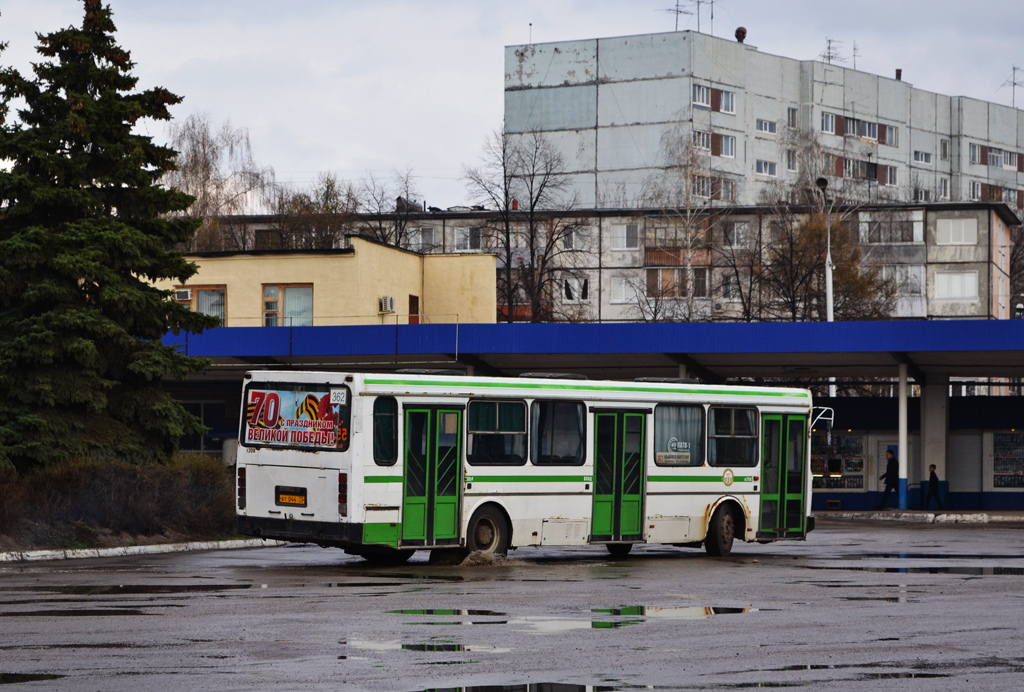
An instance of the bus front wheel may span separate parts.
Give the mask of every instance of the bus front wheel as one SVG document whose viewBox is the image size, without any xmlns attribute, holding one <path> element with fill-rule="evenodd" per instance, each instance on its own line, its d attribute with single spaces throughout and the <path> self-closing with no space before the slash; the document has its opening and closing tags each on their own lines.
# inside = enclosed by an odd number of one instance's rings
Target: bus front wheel
<svg viewBox="0 0 1024 692">
<path fill-rule="evenodd" d="M 505 556 L 509 546 L 509 528 L 501 512 L 493 506 L 484 506 L 476 511 L 469 522 L 467 540 L 467 548 L 471 551 L 477 551 Z"/>
<path fill-rule="evenodd" d="M 711 520 L 705 542 L 705 549 L 710 556 L 720 557 L 728 555 L 731 551 L 734 540 L 736 523 L 732 510 L 726 506 L 721 506 L 715 512 Z"/>
<path fill-rule="evenodd" d="M 606 544 L 606 548 L 611 557 L 616 558 L 624 558 L 629 554 L 632 548 L 632 543 L 611 543 Z"/>
</svg>

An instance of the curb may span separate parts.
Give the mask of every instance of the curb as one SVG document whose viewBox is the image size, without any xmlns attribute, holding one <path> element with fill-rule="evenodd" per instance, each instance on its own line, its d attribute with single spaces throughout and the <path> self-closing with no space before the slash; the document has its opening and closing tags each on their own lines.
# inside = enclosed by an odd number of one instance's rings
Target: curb
<svg viewBox="0 0 1024 692">
<path fill-rule="evenodd" d="M 833 519 L 838 520 L 862 520 L 927 524 L 1019 524 L 1024 523 L 1024 514 L 1015 513 L 1007 514 L 980 512 L 960 512 L 938 513 L 915 511 L 892 511 L 849 511 L 815 512 L 814 516 L 821 520 Z"/>
<path fill-rule="evenodd" d="M 17 551 L 0 553 L 0 563 L 14 563 L 56 560 L 130 556 L 209 550 L 223 550 L 283 546 L 286 542 L 258 539 L 206 541 L 90 549 Z"/>
</svg>

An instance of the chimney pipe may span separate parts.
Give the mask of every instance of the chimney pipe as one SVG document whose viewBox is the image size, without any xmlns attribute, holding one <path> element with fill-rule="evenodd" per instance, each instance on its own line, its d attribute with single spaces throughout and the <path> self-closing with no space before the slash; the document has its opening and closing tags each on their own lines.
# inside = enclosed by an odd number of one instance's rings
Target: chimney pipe
<svg viewBox="0 0 1024 692">
<path fill-rule="evenodd" d="M 900 68 L 896 68 L 895 73 L 895 79 L 898 81 L 902 81 L 902 69 Z"/>
</svg>

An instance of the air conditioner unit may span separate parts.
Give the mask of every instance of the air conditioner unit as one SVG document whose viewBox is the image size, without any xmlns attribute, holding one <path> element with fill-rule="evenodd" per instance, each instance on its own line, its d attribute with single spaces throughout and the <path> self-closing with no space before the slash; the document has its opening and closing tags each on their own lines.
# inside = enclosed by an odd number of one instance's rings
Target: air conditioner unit
<svg viewBox="0 0 1024 692">
<path fill-rule="evenodd" d="M 180 302 L 191 302 L 192 298 L 192 289 L 175 289 L 174 293 L 174 297 L 175 301 Z"/>
<path fill-rule="evenodd" d="M 379 298 L 379 313 L 393 313 L 395 310 L 395 301 L 394 296 L 383 296 Z"/>
</svg>

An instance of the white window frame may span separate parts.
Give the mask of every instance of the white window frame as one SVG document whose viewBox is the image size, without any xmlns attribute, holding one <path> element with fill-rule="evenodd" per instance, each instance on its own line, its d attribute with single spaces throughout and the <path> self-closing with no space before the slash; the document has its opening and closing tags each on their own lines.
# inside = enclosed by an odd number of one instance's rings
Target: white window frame
<svg viewBox="0 0 1024 692">
<path fill-rule="evenodd" d="M 886 186 L 893 187 L 898 185 L 898 171 L 897 167 L 884 164 L 878 164 L 884 168 L 886 172 L 884 185 Z"/>
<path fill-rule="evenodd" d="M 695 175 L 691 177 L 691 191 L 694 196 L 702 198 L 711 198 L 713 186 L 713 182 L 711 176 Z"/>
<path fill-rule="evenodd" d="M 877 135 L 878 125 L 876 122 L 864 121 L 860 121 L 860 127 L 861 131 L 860 134 L 861 138 L 873 141 L 877 141 L 878 136 Z"/>
<path fill-rule="evenodd" d="M 727 158 L 735 158 L 736 144 L 736 140 L 735 136 L 729 135 L 721 135 L 721 147 L 720 156 Z"/>
<path fill-rule="evenodd" d="M 823 133 L 834 134 L 836 133 L 836 115 L 832 113 L 822 111 L 822 119 L 821 128 Z"/>
<path fill-rule="evenodd" d="M 745 248 L 749 247 L 750 241 L 750 223 L 746 221 L 738 221 L 732 223 L 731 233 L 722 239 L 725 247 L 736 248 Z"/>
<path fill-rule="evenodd" d="M 721 112 L 729 114 L 736 114 L 735 103 L 735 92 L 721 90 Z"/>
<path fill-rule="evenodd" d="M 981 183 L 978 181 L 970 181 L 969 186 L 968 195 L 970 200 L 975 201 L 980 200 L 982 192 Z"/>
<path fill-rule="evenodd" d="M 936 270 L 934 281 L 934 297 L 938 300 L 950 300 L 967 301 L 978 300 L 978 271 L 974 270 L 968 271 L 940 271 Z"/>
<path fill-rule="evenodd" d="M 797 152 L 794 150 L 786 150 L 786 167 L 788 171 L 793 172 L 797 171 Z"/>
<path fill-rule="evenodd" d="M 925 202 L 923 203 L 931 202 L 931 191 L 926 189 L 920 188 L 916 188 L 914 192 L 914 196 L 915 202 Z"/>
<path fill-rule="evenodd" d="M 736 197 L 736 182 L 730 179 L 723 178 L 719 180 L 719 197 L 720 201 L 735 201 Z"/>
<path fill-rule="evenodd" d="M 950 156 L 950 140 L 946 139 L 940 139 L 940 160 L 944 161 L 949 160 Z"/>
<path fill-rule="evenodd" d="M 639 248 L 639 224 L 617 224 L 612 226 L 611 231 L 612 250 L 635 250 Z M 630 230 L 632 228 L 632 238 Z"/>
<path fill-rule="evenodd" d="M 949 178 L 942 177 L 944 178 L 940 178 L 940 199 L 946 200 L 950 199 L 950 182 Z"/>
<path fill-rule="evenodd" d="M 583 276 L 571 276 L 563 279 L 562 300 L 563 304 L 584 304 L 590 302 L 589 289 L 589 277 Z"/>
<path fill-rule="evenodd" d="M 787 109 L 787 125 L 792 129 L 797 129 L 799 125 L 799 111 L 797 108 L 789 107 Z"/>
<path fill-rule="evenodd" d="M 755 174 L 771 177 L 777 177 L 777 166 L 776 162 L 767 161 L 758 159 L 755 163 Z"/>
<path fill-rule="evenodd" d="M 709 86 L 698 84 L 693 84 L 692 95 L 692 102 L 694 106 L 709 108 L 711 107 L 711 90 Z"/>
<path fill-rule="evenodd" d="M 758 118 L 756 121 L 756 130 L 759 132 L 763 132 L 773 134 L 777 133 L 777 125 L 776 121 Z"/>
<path fill-rule="evenodd" d="M 993 167 L 1002 168 L 1004 164 L 1003 150 L 993 147 L 989 147 L 988 152 L 988 160 L 987 162 L 988 166 Z"/>
<path fill-rule="evenodd" d="M 412 228 L 409 231 L 407 243 L 409 250 L 419 252 L 427 252 L 434 247 L 434 227 L 430 226 Z M 429 234 L 429 243 L 425 243 L 424 240 Z"/>
<path fill-rule="evenodd" d="M 880 127 L 886 128 L 886 140 L 885 144 L 888 146 L 897 147 L 898 145 L 899 136 L 898 135 L 899 131 L 898 127 L 889 125 L 880 125 Z"/>
<path fill-rule="evenodd" d="M 1003 167 L 1012 170 L 1016 170 L 1018 165 L 1018 153 L 1004 150 L 1003 153 Z"/>
<path fill-rule="evenodd" d="M 712 135 L 710 132 L 699 130 L 694 130 L 692 133 L 692 141 L 695 148 L 703 152 L 710 152 L 712 147 Z"/>
<path fill-rule="evenodd" d="M 977 218 L 945 219 L 939 218 L 936 223 L 936 245 L 953 245 L 976 246 L 978 242 L 978 222 Z"/>
<path fill-rule="evenodd" d="M 926 165 L 932 165 L 932 156 L 931 152 L 926 152 L 918 150 L 913 151 L 913 158 L 914 162 Z"/>
<path fill-rule="evenodd" d="M 981 146 L 975 143 L 969 143 L 969 162 L 972 164 L 981 164 Z"/>
<path fill-rule="evenodd" d="M 635 284 L 631 282 L 629 278 L 624 276 L 613 276 L 611 279 L 610 294 L 610 304 L 633 304 L 637 302 L 637 293 Z"/>
</svg>

